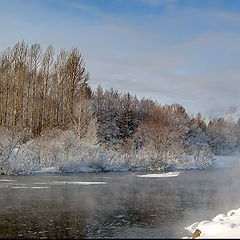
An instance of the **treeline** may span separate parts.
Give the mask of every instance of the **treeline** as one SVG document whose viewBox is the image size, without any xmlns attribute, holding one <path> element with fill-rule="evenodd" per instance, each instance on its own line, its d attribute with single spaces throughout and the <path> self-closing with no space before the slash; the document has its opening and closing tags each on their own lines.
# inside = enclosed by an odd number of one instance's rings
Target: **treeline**
<svg viewBox="0 0 240 240">
<path fill-rule="evenodd" d="M 80 52 L 76 47 L 67 51 L 63 49 L 56 53 L 52 45 L 43 50 L 39 44 L 28 45 L 24 42 L 19 42 L 12 47 L 4 51 L 0 56 L 0 125 L 9 131 L 17 131 L 25 129 L 36 138 L 44 132 L 55 129 L 70 130 L 74 132 L 76 137 L 84 142 L 94 145 L 138 159 L 140 155 L 145 157 L 149 169 L 165 169 L 171 167 L 183 167 L 193 161 L 203 167 L 211 166 L 214 155 L 230 154 L 240 148 L 240 121 L 235 110 L 230 113 L 230 118 L 221 118 L 213 119 L 207 123 L 200 114 L 194 117 L 188 115 L 184 107 L 179 104 L 167 105 L 161 105 L 150 99 L 139 99 L 129 93 L 120 93 L 115 89 L 104 90 L 99 86 L 96 90 L 92 90 L 89 85 L 89 75 L 85 67 L 85 63 Z"/>
<path fill-rule="evenodd" d="M 233 109 L 224 117 L 213 119 L 208 122 L 202 117 L 200 113 L 195 116 L 189 116 L 184 107 L 179 104 L 165 105 L 161 105 L 148 99 L 139 100 L 135 97 L 129 94 L 122 94 L 112 90 L 103 90 L 99 87 L 93 94 L 92 101 L 93 111 L 93 115 L 96 119 L 96 125 L 95 125 L 98 143 L 104 146 L 109 146 L 122 153 L 127 153 L 132 156 L 141 155 L 148 159 L 150 169 L 165 169 L 174 166 L 181 167 L 186 166 L 187 169 L 190 163 L 204 167 L 212 165 L 215 155 L 228 155 L 240 149 L 240 119 L 237 118 L 237 109 Z"/>
</svg>

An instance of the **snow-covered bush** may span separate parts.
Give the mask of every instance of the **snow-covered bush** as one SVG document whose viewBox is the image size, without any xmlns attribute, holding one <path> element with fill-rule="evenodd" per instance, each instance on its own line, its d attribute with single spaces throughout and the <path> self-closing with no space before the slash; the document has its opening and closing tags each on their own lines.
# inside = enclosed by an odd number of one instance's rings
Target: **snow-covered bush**
<svg viewBox="0 0 240 240">
<path fill-rule="evenodd" d="M 8 158 L 7 165 L 5 163 L 4 174 L 27 174 L 36 171 L 40 172 L 47 168 L 53 168 L 58 172 L 88 172 L 93 171 L 97 172 L 104 171 L 117 171 L 121 169 L 125 169 L 128 170 L 131 165 L 128 158 L 114 151 L 107 150 L 97 145 L 91 145 L 84 142 L 75 135 L 73 131 L 51 130 L 53 131 L 43 132 L 42 136 L 33 139 L 23 144 L 19 145 Z"/>
<path fill-rule="evenodd" d="M 0 130 L 0 173 L 9 174 L 13 174 L 15 169 L 12 165 L 12 162 L 15 161 L 18 155 L 20 149 L 21 149 L 25 142 L 27 142 L 32 136 L 29 130 L 29 129 L 26 128 L 22 130 L 17 128 L 17 127 L 12 130 L 8 130 L 7 128 L 1 127 Z"/>
</svg>

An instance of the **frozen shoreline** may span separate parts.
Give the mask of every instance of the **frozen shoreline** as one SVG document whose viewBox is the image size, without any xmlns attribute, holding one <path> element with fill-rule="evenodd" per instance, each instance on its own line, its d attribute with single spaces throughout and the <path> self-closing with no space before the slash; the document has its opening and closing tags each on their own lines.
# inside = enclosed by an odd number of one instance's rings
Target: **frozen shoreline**
<svg viewBox="0 0 240 240">
<path fill-rule="evenodd" d="M 201 169 L 193 165 L 189 166 L 187 169 L 175 168 L 168 171 L 164 170 L 158 171 L 148 171 L 145 166 L 140 167 L 128 166 L 119 164 L 119 166 L 111 165 L 111 164 L 104 166 L 104 170 L 101 166 L 90 166 L 85 163 L 82 163 L 71 159 L 71 160 L 65 162 L 63 167 L 59 162 L 60 166 L 48 166 L 42 167 L 28 161 L 28 165 L 25 165 L 25 169 L 21 169 L 21 160 L 19 163 L 17 160 L 12 164 L 13 172 L 9 174 L 5 174 L 3 170 L 0 169 L 0 175 L 26 175 L 31 174 L 54 173 L 89 173 L 112 172 L 126 172 L 131 171 L 138 172 L 142 172 L 146 173 L 146 176 L 140 174 L 139 177 L 163 177 L 166 173 L 170 177 L 175 176 L 176 172 L 180 171 L 189 170 L 194 170 Z M 215 162 L 211 168 L 226 168 L 238 165 L 240 167 L 239 160 L 238 162 L 239 156 L 214 156 Z M 164 174 L 159 176 L 159 173 Z M 172 176 L 172 171 L 174 172 Z M 155 176 L 155 172 L 157 175 Z"/>
<path fill-rule="evenodd" d="M 233 210 L 228 211 L 226 215 L 224 214 L 218 214 L 217 216 L 210 220 L 205 220 L 200 222 L 196 222 L 191 225 L 187 227 L 185 227 L 185 229 L 191 232 L 193 236 L 189 237 L 184 237 L 184 239 L 191 239 L 198 238 L 196 239 L 221 238 L 239 238 L 240 236 L 240 207 L 239 209 Z"/>
</svg>

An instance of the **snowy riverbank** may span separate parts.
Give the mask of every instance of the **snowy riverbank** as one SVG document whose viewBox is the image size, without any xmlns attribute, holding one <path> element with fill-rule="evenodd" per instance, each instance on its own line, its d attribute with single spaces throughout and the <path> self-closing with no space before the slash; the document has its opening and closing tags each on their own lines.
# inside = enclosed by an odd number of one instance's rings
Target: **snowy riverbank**
<svg viewBox="0 0 240 240">
<path fill-rule="evenodd" d="M 240 207 L 239 209 L 233 210 L 228 211 L 226 215 L 224 214 L 220 214 L 210 220 L 205 220 L 200 222 L 196 222 L 189 226 L 185 228 L 187 230 L 191 232 L 193 236 L 189 238 L 191 239 L 195 238 L 200 239 L 217 238 L 239 238 L 240 236 Z M 186 238 L 188 237 L 183 237 Z"/>
<path fill-rule="evenodd" d="M 191 238 L 189 239 L 196 238 L 198 239 L 203 238 L 207 239 L 210 238 L 216 238 L 214 239 L 223 238 L 240 238 L 240 208 L 235 210 L 230 210 L 225 214 L 221 213 L 214 217 L 214 218 L 196 222 L 184 228 L 192 233 L 191 237 L 183 237 L 186 238 Z M 234 169 L 239 168 L 240 164 L 239 159 L 239 154 L 234 156 L 216 156 L 215 159 L 216 163 L 215 168 L 230 168 Z"/>
<path fill-rule="evenodd" d="M 102 172 L 118 172 L 133 171 L 148 172 L 148 166 L 149 162 L 148 155 L 145 153 L 136 155 L 118 154 L 100 148 L 95 146 L 95 147 L 79 142 L 75 143 L 69 151 L 65 150 L 63 146 L 59 143 L 52 145 L 49 143 L 48 147 L 42 148 L 38 151 L 34 148 L 35 145 L 30 142 L 19 149 L 13 149 L 13 153 L 8 160 L 8 166 L 9 170 L 6 174 L 9 175 L 36 174 L 34 173 L 72 173 L 93 172 L 97 173 Z M 239 155 L 235 155 L 233 156 L 214 156 L 214 160 L 211 168 L 226 168 L 236 166 L 240 167 L 239 164 Z M 180 171 L 189 169 L 201 169 L 201 165 L 199 167 L 191 156 L 186 156 L 187 165 L 185 167 L 173 166 L 170 168 L 165 170 L 172 171 Z M 155 169 L 155 172 L 164 172 L 164 170 L 165 169 Z M 3 170 L 0 168 L 0 174 L 5 174 Z"/>
</svg>

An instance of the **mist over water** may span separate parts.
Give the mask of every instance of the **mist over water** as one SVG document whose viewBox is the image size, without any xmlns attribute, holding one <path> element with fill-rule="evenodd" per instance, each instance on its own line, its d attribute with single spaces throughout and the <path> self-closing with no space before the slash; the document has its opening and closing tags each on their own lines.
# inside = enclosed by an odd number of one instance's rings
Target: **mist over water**
<svg viewBox="0 0 240 240">
<path fill-rule="evenodd" d="M 240 182 L 238 161 L 234 160 L 225 168 L 206 170 L 195 170 L 183 171 L 174 177 L 138 177 L 137 175 L 146 174 L 137 172 L 107 173 L 97 174 L 93 173 L 69 174 L 40 174 L 25 176 L 0 176 L 0 238 L 103 238 L 180 238 L 191 235 L 183 228 L 195 222 L 213 218 L 220 213 L 225 213 L 231 209 L 239 208 L 239 186 Z M 81 185 L 85 181 L 89 185 Z"/>
</svg>

